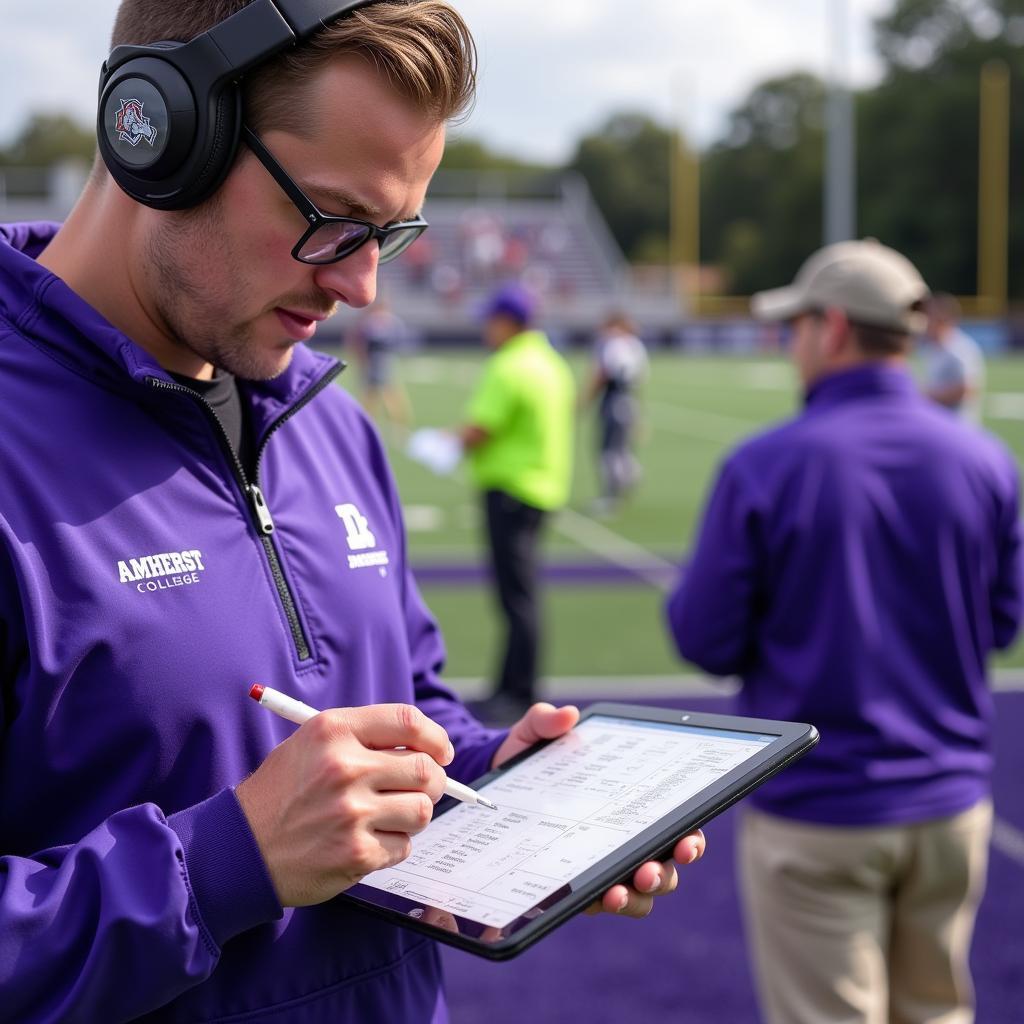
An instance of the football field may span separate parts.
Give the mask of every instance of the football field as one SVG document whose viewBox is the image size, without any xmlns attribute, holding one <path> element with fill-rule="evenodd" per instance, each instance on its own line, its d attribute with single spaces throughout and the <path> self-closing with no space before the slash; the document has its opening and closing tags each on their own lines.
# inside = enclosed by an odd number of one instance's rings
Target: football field
<svg viewBox="0 0 1024 1024">
<path fill-rule="evenodd" d="M 688 547 L 719 460 L 736 442 L 797 409 L 796 377 L 784 357 L 697 357 L 668 352 L 654 354 L 644 396 L 644 430 L 638 453 L 644 469 L 643 483 L 628 504 L 610 520 L 593 516 L 590 506 L 596 493 L 594 411 L 584 410 L 578 420 L 574 487 L 570 505 L 550 522 L 545 544 L 544 618 L 546 626 L 543 673 L 559 680 L 558 692 L 600 692 L 602 680 L 635 679 L 647 693 L 659 691 L 666 677 L 694 671 L 675 658 L 662 625 L 663 595 Z M 475 696 L 492 667 L 498 645 L 495 611 L 483 571 L 485 557 L 476 494 L 463 470 L 442 478 L 408 459 L 397 442 L 390 450 L 406 513 L 411 557 L 424 598 L 442 625 L 448 649 L 447 676 L 465 696 Z M 399 373 L 413 405 L 416 427 L 456 426 L 482 364 L 482 355 L 469 349 L 404 356 Z M 1021 463 L 1024 459 L 1024 359 L 989 359 L 985 425 L 1008 443 Z M 1024 646 L 1019 645 L 996 661 L 1003 668 L 1024 666 Z M 589 370 L 585 354 L 571 359 L 581 390 Z M 342 385 L 358 391 L 358 370 L 354 365 L 341 377 Z"/>
</svg>

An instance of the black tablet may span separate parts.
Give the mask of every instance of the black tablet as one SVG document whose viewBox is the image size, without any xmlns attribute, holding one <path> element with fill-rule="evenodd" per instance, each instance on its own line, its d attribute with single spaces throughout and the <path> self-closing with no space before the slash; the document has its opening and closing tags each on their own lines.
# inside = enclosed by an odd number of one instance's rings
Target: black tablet
<svg viewBox="0 0 1024 1024">
<path fill-rule="evenodd" d="M 413 854 L 397 866 L 371 873 L 342 895 L 361 907 L 450 944 L 496 961 L 515 956 L 592 901 L 613 884 L 630 879 L 634 870 L 647 860 L 668 858 L 678 838 L 714 817 L 816 744 L 819 735 L 812 725 L 609 703 L 589 705 L 575 728 L 559 739 L 534 746 L 474 783 L 472 787 L 496 805 L 497 811 L 444 798 L 427 828 L 413 839 Z"/>
</svg>

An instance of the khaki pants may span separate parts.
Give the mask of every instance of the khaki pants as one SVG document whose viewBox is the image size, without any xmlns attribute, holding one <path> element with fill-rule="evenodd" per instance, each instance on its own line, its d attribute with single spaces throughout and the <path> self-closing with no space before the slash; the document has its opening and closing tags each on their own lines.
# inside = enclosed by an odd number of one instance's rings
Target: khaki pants
<svg viewBox="0 0 1024 1024">
<path fill-rule="evenodd" d="M 907 826 L 873 827 L 820 826 L 746 810 L 741 817 L 739 844 L 746 921 L 764 1019 L 775 1024 L 969 1024 L 975 1019 L 968 953 L 978 904 L 984 891 L 993 806 L 987 800 L 954 817 Z"/>
</svg>

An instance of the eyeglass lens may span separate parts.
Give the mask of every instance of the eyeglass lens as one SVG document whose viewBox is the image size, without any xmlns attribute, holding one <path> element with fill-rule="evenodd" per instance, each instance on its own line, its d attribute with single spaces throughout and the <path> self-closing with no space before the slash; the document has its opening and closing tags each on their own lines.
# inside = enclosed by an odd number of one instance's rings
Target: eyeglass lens
<svg viewBox="0 0 1024 1024">
<path fill-rule="evenodd" d="M 297 254 L 298 258 L 308 263 L 328 263 L 349 255 L 367 241 L 372 230 L 369 226 L 358 223 L 344 222 L 332 222 L 322 226 L 306 239 Z M 379 263 L 385 263 L 400 255 L 423 231 L 419 225 L 393 231 L 380 241 Z"/>
</svg>

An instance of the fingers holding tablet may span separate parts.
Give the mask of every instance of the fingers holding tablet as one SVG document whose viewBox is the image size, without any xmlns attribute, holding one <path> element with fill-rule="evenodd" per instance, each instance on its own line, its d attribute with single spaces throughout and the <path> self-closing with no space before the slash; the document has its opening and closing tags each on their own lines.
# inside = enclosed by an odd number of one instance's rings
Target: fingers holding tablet
<svg viewBox="0 0 1024 1024">
<path fill-rule="evenodd" d="M 603 912 L 637 918 L 645 917 L 652 911 L 656 897 L 674 892 L 678 886 L 677 863 L 683 866 L 693 863 L 703 855 L 706 845 L 704 833 L 699 829 L 679 840 L 673 854 L 673 860 L 664 862 L 651 861 L 644 864 L 634 873 L 632 885 L 619 884 L 606 891 L 601 898 L 590 905 L 585 912 L 592 915 Z"/>
<path fill-rule="evenodd" d="M 492 766 L 496 769 L 513 757 L 528 749 L 538 742 L 555 739 L 570 731 L 578 722 L 580 715 L 578 708 L 572 705 L 558 707 L 546 702 L 539 702 L 532 705 L 523 717 L 510 728 L 509 734 L 495 753 Z"/>
</svg>

